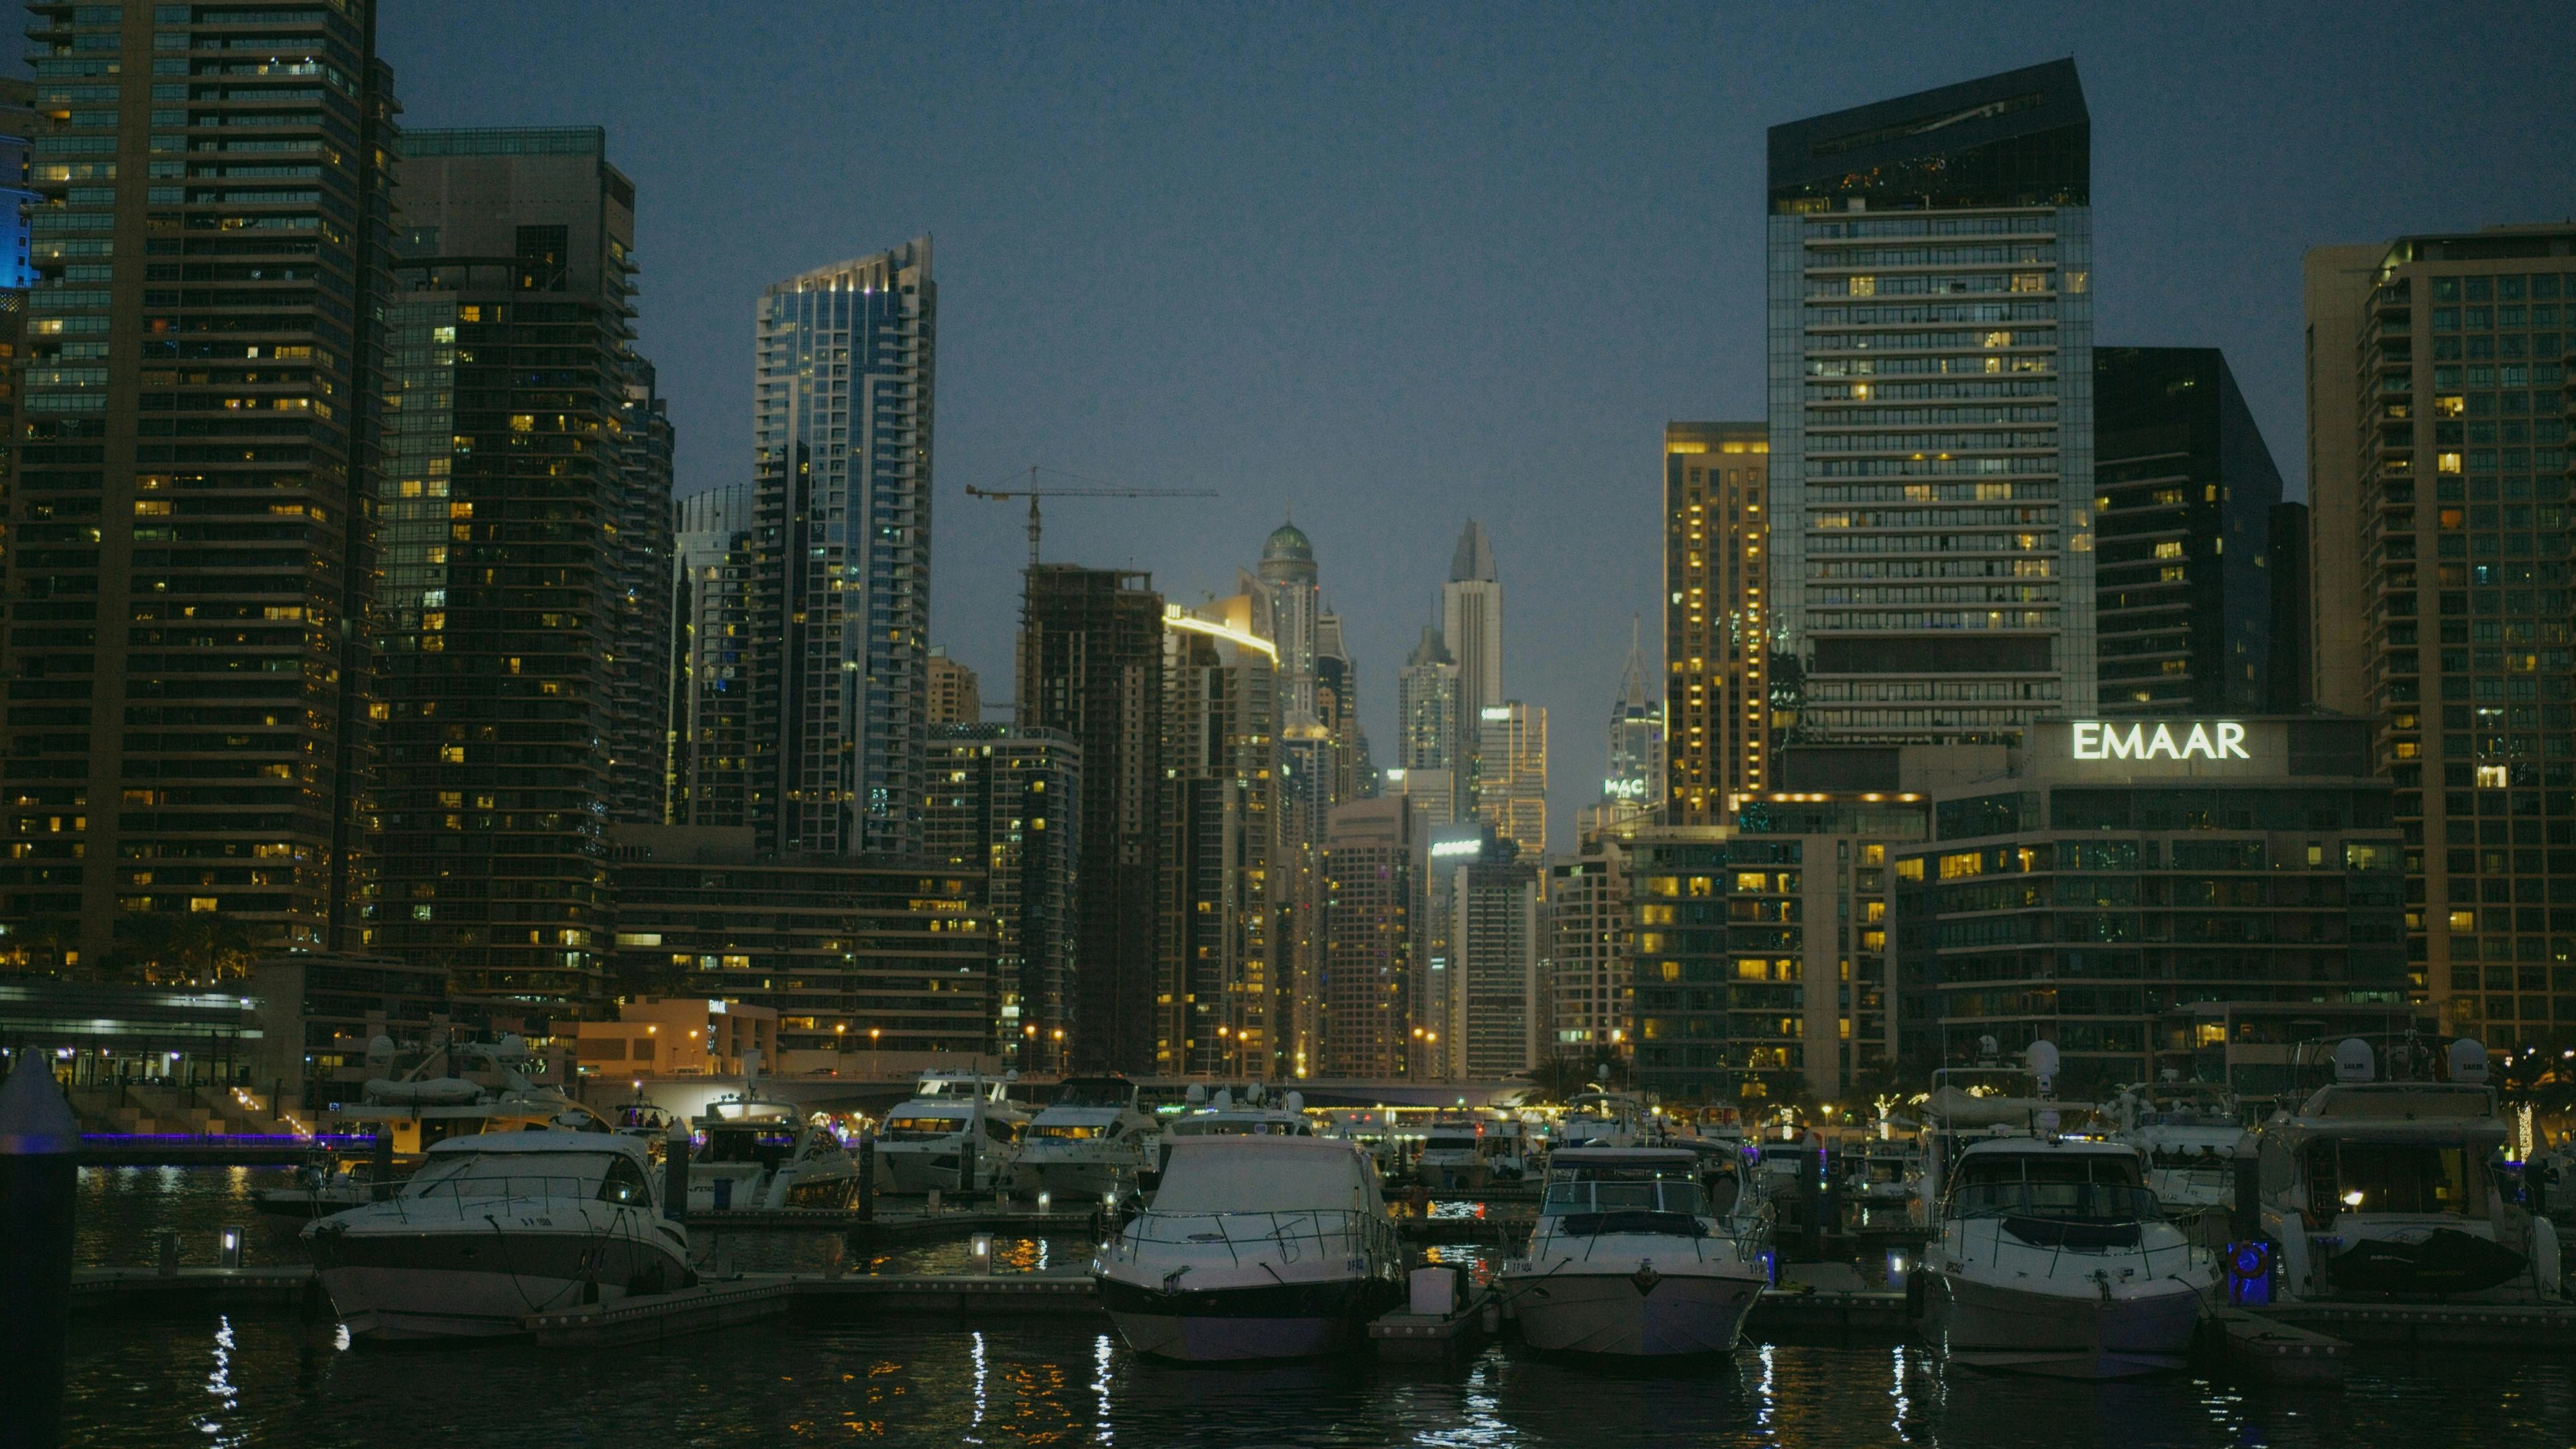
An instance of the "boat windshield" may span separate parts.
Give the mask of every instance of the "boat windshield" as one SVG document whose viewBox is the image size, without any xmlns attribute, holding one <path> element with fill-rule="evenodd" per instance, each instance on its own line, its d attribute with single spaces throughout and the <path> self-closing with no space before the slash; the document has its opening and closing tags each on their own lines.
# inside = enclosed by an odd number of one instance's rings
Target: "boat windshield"
<svg viewBox="0 0 2576 1449">
<path fill-rule="evenodd" d="M 1961 1168 L 1950 1215 L 1961 1217 L 1999 1216 L 2094 1221 L 2131 1221 L 2160 1216 L 2152 1193 L 2142 1187 L 2136 1165 L 2130 1158 L 2099 1155 L 2055 1157 L 1993 1156 L 1969 1159 Z"/>
<path fill-rule="evenodd" d="M 1540 1213 L 1550 1217 L 1630 1211 L 1659 1212 L 1698 1217 L 1706 1212 L 1705 1196 L 1698 1183 L 1678 1178 L 1658 1178 L 1640 1172 L 1633 1176 L 1604 1174 L 1581 1180 L 1556 1180 L 1548 1184 Z"/>
<path fill-rule="evenodd" d="M 444 1154 L 432 1157 L 407 1183 L 401 1195 L 408 1200 L 450 1196 L 464 1201 L 515 1198 L 568 1198 L 639 1204 L 648 1201 L 650 1191 L 642 1171 L 632 1159 L 621 1153 L 591 1152 L 495 1153 Z"/>
<path fill-rule="evenodd" d="M 786 1126 L 765 1124 L 760 1126 L 716 1127 L 708 1129 L 706 1143 L 694 1160 L 704 1163 L 753 1163 L 773 1168 L 793 1154 L 796 1141 L 796 1131 Z"/>
<path fill-rule="evenodd" d="M 890 1142 L 929 1141 L 958 1134 L 966 1130 L 967 1122 L 962 1118 L 926 1115 L 889 1117 L 884 1123 L 879 1135 Z"/>
<path fill-rule="evenodd" d="M 2485 1194 L 2476 1176 L 2483 1169 L 2461 1144 L 2370 1142 L 2325 1140 L 2309 1144 L 2304 1154 L 2311 1220 L 2324 1224 L 2343 1211 L 2398 1214 L 2445 1214 L 2484 1218 Z"/>
<path fill-rule="evenodd" d="M 1474 1152 L 1478 1149 L 1481 1139 L 1470 1133 L 1434 1133 L 1426 1140 L 1424 1151 Z"/>
</svg>

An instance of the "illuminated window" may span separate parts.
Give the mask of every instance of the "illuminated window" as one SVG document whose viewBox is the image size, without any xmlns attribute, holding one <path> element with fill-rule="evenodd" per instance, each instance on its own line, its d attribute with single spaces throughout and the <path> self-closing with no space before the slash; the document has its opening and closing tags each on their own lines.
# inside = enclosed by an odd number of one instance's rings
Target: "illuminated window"
<svg viewBox="0 0 2576 1449">
<path fill-rule="evenodd" d="M 2501 789 L 2507 787 L 2507 767 L 2500 764 L 2476 766 L 2476 783 L 2479 788 Z"/>
<path fill-rule="evenodd" d="M 1849 294 L 1853 296 L 1875 296 L 1875 276 L 1854 276 L 1849 279 Z"/>
<path fill-rule="evenodd" d="M 2176 539 L 2157 543 L 2154 556 L 2161 559 L 2180 558 L 2184 556 L 2184 544 Z"/>
<path fill-rule="evenodd" d="M 2458 452 L 2442 452 L 2437 455 L 2437 472 L 2444 474 L 2459 474 L 2462 470 L 2462 454 Z"/>
</svg>

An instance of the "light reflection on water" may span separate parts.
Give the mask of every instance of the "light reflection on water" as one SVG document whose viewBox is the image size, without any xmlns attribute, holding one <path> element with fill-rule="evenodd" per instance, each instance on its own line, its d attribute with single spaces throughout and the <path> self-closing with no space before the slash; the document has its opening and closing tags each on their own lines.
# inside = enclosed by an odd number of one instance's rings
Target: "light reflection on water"
<svg viewBox="0 0 2576 1449">
<path fill-rule="evenodd" d="M 374 1446 L 398 1420 L 402 1442 L 589 1446 L 779 1444 L 810 1442 L 1333 1446 L 1407 1443 L 1472 1449 L 1664 1443 L 1840 1449 L 1913 1443 L 2008 1449 L 2100 1444 L 2125 1449 L 2338 1449 L 2349 1444 L 2476 1443 L 2487 1449 L 2563 1443 L 2576 1414 L 2576 1371 L 2545 1359 L 2431 1360 L 2369 1354 L 2347 1392 L 2246 1389 L 2190 1378 L 2102 1385 L 1951 1372 L 1923 1353 L 1889 1346 L 1754 1345 L 1728 1359 L 1624 1369 L 1493 1348 L 1464 1366 L 1375 1366 L 1364 1360 L 1200 1369 L 1142 1360 L 1086 1321 L 995 1322 L 975 1331 L 929 1320 L 865 1328 L 782 1319 L 653 1347 L 535 1352 L 516 1344 L 433 1351 L 346 1351 L 344 1338 L 273 1316 L 185 1312 L 144 1318 L 100 1316 L 75 1326 L 69 1442 L 100 1447 L 189 1444 Z"/>
</svg>

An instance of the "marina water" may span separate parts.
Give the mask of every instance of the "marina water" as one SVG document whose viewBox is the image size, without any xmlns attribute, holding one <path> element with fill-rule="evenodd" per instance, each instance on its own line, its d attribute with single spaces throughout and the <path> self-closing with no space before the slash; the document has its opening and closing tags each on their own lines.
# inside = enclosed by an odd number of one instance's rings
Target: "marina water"
<svg viewBox="0 0 2576 1449">
<path fill-rule="evenodd" d="M 2191 1375 L 2101 1384 L 2013 1378 L 1947 1368 L 1922 1349 L 1888 1344 L 1750 1343 L 1732 1356 L 1633 1373 L 1497 1347 L 1462 1365 L 1385 1366 L 1362 1360 L 1215 1369 L 1161 1365 L 1128 1352 L 1101 1321 L 998 1321 L 979 1330 L 920 1319 L 871 1328 L 771 1320 L 651 1348 L 538 1350 L 525 1342 L 424 1351 L 352 1351 L 334 1328 L 307 1329 L 282 1308 L 85 1311 L 75 1323 L 67 1435 L 83 1446 L 333 1446 L 486 1443 L 611 1446 L 831 1443 L 1066 1445 L 1810 1446 L 2170 1446 L 2567 1445 L 2576 1434 L 2576 1367 L 2565 1355 L 2438 1357 L 2364 1350 L 2342 1389 L 2237 1386 Z M 250 1193 L 287 1180 L 283 1169 L 140 1169 L 83 1171 L 80 1258 L 84 1266 L 149 1262 L 154 1228 L 178 1229 L 183 1262 L 212 1262 L 221 1224 L 256 1224 Z M 820 1267 L 821 1234 L 736 1234 L 735 1266 L 752 1270 Z M 1089 1241 L 1033 1239 L 996 1245 L 1002 1272 L 1089 1261 Z M 851 1271 L 956 1271 L 963 1245 L 898 1249 Z M 253 1226 L 253 1263 L 299 1259 L 291 1228 Z"/>
</svg>

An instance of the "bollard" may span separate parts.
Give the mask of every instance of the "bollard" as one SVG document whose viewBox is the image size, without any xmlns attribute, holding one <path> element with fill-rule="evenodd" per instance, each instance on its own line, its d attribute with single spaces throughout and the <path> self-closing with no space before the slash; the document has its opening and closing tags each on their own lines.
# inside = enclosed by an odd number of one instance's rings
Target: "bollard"
<svg viewBox="0 0 2576 1449">
<path fill-rule="evenodd" d="M 936 1215 L 942 1211 L 942 1191 L 936 1187 L 929 1189 L 927 1195 L 926 1210 L 929 1214 Z"/>
<path fill-rule="evenodd" d="M 227 1224 L 220 1228 L 218 1238 L 218 1258 L 219 1266 L 226 1269 L 238 1269 L 242 1267 L 246 1233 L 242 1226 Z"/>
<path fill-rule="evenodd" d="M 380 1127 L 373 1140 L 371 1157 L 370 1200 L 383 1201 L 392 1197 L 392 1137 L 389 1129 Z"/>
<path fill-rule="evenodd" d="M 971 1254 L 975 1272 L 988 1276 L 992 1273 L 994 1239 L 992 1233 L 977 1233 L 971 1237 Z"/>
<path fill-rule="evenodd" d="M 156 1249 L 156 1275 L 163 1278 L 176 1278 L 179 1268 L 178 1232 L 173 1229 L 159 1229 L 154 1234 Z"/>
<path fill-rule="evenodd" d="M 67 1348 L 79 1129 L 42 1050 L 21 1045 L 6 1084 L 0 1086 L 0 1239 L 10 1246 L 0 1257 L 0 1342 L 0 1435 L 13 1444 L 48 1447 L 59 1443 Z"/>
<path fill-rule="evenodd" d="M 1042 1188 L 1036 1195 L 1035 1204 L 1035 1211 L 1042 1215 L 1049 1213 L 1051 1209 L 1051 1192 Z"/>
<path fill-rule="evenodd" d="M 665 1136 L 664 1147 L 663 1217 L 673 1221 L 685 1221 L 688 1203 L 690 1170 L 690 1134 L 685 1119 L 674 1118 Z"/>
<path fill-rule="evenodd" d="M 874 1217 L 876 1141 L 873 1132 L 862 1132 L 858 1156 L 859 1176 L 858 1216 L 862 1222 L 872 1222 Z"/>
</svg>

